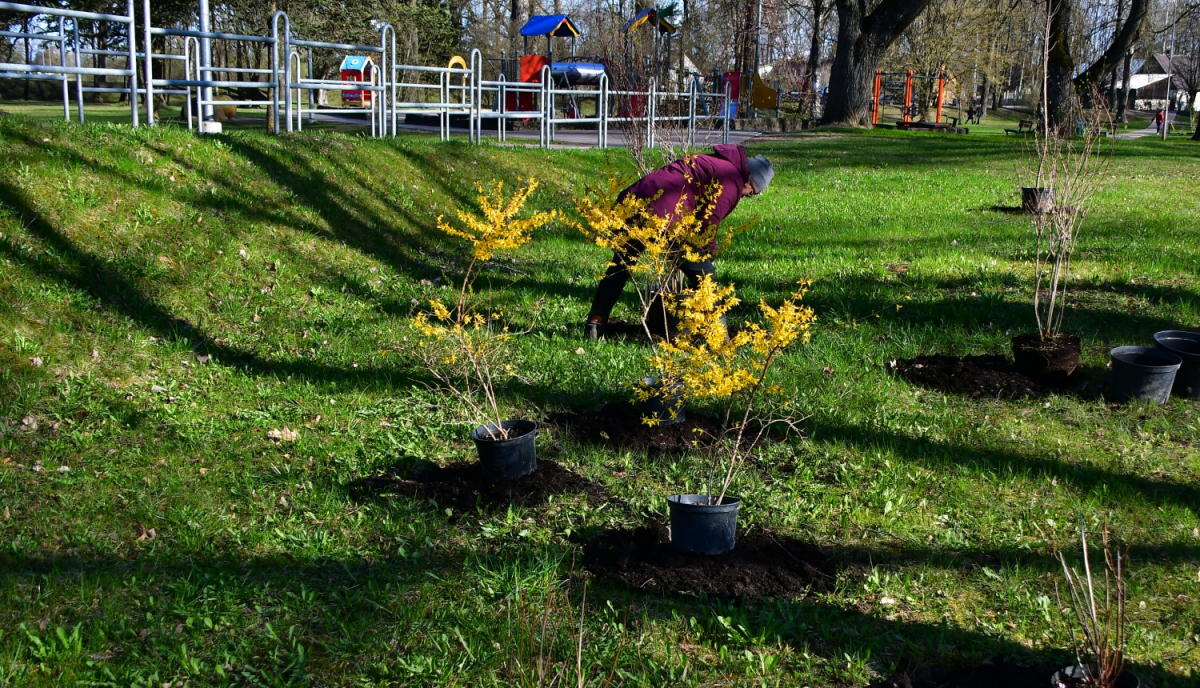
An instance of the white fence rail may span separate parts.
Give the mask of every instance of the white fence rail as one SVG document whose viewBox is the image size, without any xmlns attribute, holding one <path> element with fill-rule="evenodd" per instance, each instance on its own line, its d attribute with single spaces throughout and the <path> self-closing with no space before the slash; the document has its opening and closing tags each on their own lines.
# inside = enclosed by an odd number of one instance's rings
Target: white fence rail
<svg viewBox="0 0 1200 688">
<path fill-rule="evenodd" d="M 293 33 L 287 13 L 278 10 L 271 18 L 270 35 L 260 36 L 152 26 L 151 0 L 142 0 L 141 53 L 138 49 L 134 0 L 128 0 L 126 16 L 0 2 L 0 9 L 50 17 L 58 29 L 53 33 L 0 32 L 0 36 L 53 44 L 58 50 L 59 64 L 0 63 L 0 77 L 61 82 L 65 118 L 69 120 L 69 84 L 74 76 L 79 121 L 83 121 L 83 93 L 127 92 L 133 125 L 139 125 L 138 80 L 141 71 L 147 124 L 155 125 L 155 94 L 186 95 L 185 118 L 189 129 L 214 117 L 214 106 L 268 106 L 268 125 L 274 132 L 297 132 L 323 117 L 363 116 L 372 136 L 395 136 L 404 117 L 435 115 L 442 140 L 450 140 L 454 120 L 464 123 L 471 143 L 482 143 L 486 121 L 494 123 L 497 141 L 506 141 L 513 121 L 537 121 L 540 147 L 555 144 L 561 127 L 595 131 L 595 146 L 607 148 L 614 124 L 626 135 L 645 136 L 642 145 L 655 148 L 663 131 L 682 133 L 691 147 L 704 120 L 710 137 L 719 129 L 721 142 L 729 141 L 729 88 L 722 93 L 704 93 L 694 78 L 680 91 L 664 89 L 652 78 L 645 90 L 612 90 L 607 73 L 594 84 L 572 86 L 556 82 L 549 66 L 543 68 L 539 82 L 512 82 L 502 75 L 490 81 L 483 76 L 484 59 L 478 49 L 472 51 L 467 68 L 406 65 L 396 62 L 396 32 L 389 24 L 378 24 L 379 44 L 346 44 L 303 39 Z M 321 78 L 313 72 L 314 55 L 323 52 L 366 54 L 379 60 L 368 81 Z M 67 21 L 82 19 L 118 23 L 128 38 L 128 51 L 82 48 L 77 25 L 67 31 Z M 270 47 L 270 67 L 217 67 L 211 64 L 211 40 Z M 364 91 L 364 107 L 325 107 L 322 91 Z M 213 90 L 218 89 L 266 89 L 267 99 L 217 100 Z M 82 66 L 83 56 L 126 56 L 126 69 Z M 82 77 L 113 76 L 127 78 L 126 87 L 85 86 Z M 183 62 L 183 78 L 172 78 L 169 64 Z M 156 53 L 152 43 L 157 36 L 167 47 Z M 67 65 L 67 47 L 74 51 L 75 66 Z M 270 81 L 248 80 L 246 75 L 267 76 Z M 155 78 L 154 63 L 163 64 L 160 78 Z"/>
<path fill-rule="evenodd" d="M 57 44 L 59 64 L 0 63 L 0 78 L 61 82 L 64 119 L 70 121 L 69 84 L 74 79 L 79 121 L 84 121 L 83 92 L 116 92 L 128 94 L 132 125 L 139 125 L 138 104 L 137 62 L 139 56 L 136 51 L 134 0 L 127 0 L 127 15 L 118 15 L 30 5 L 0 1 L 0 10 L 21 13 L 31 17 L 42 16 L 51 18 L 57 29 L 55 34 L 3 31 L 0 36 L 43 43 L 43 61 L 47 52 L 44 48 L 51 43 Z M 116 25 L 114 33 L 119 34 L 124 31 L 127 37 L 127 51 L 87 50 L 81 48 L 77 22 L 81 20 L 108 22 Z M 127 64 L 125 69 L 90 67 L 83 66 L 81 59 L 84 54 L 127 57 Z M 96 77 L 105 76 L 125 77 L 127 81 L 125 88 L 92 86 L 85 87 L 82 80 L 86 76 Z M 74 56 L 75 66 L 67 66 L 67 52 L 69 41 Z M 70 19 L 71 33 L 69 38 L 66 27 Z"/>
</svg>

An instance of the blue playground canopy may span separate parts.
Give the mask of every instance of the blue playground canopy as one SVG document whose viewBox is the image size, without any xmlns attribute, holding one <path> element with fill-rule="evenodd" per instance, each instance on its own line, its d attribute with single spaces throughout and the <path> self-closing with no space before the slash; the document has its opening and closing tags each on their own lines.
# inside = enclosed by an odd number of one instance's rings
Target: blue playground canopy
<svg viewBox="0 0 1200 688">
<path fill-rule="evenodd" d="M 657 17 L 657 11 L 651 7 L 640 12 L 622 26 L 622 30 L 628 32 L 647 22 L 653 23 Z M 658 18 L 658 22 L 659 32 L 665 34 L 672 34 L 676 33 L 676 28 L 665 19 Z"/>
<path fill-rule="evenodd" d="M 568 15 L 534 15 L 524 24 L 519 33 L 524 36 L 536 36 L 577 37 L 581 34 L 570 19 Z"/>
<path fill-rule="evenodd" d="M 344 59 L 340 67 L 341 70 L 346 70 L 363 71 L 367 64 L 371 62 L 369 58 L 365 56 L 348 55 Z"/>
</svg>

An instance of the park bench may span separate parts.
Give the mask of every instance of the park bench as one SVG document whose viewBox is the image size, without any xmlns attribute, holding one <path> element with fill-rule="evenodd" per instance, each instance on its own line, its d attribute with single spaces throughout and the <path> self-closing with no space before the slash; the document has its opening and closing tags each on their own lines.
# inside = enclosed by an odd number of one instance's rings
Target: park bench
<svg viewBox="0 0 1200 688">
<path fill-rule="evenodd" d="M 1008 128 L 1004 129 L 1006 136 L 1010 133 L 1021 135 L 1025 135 L 1033 133 L 1033 121 L 1031 120 L 1021 119 L 1016 129 Z"/>
</svg>

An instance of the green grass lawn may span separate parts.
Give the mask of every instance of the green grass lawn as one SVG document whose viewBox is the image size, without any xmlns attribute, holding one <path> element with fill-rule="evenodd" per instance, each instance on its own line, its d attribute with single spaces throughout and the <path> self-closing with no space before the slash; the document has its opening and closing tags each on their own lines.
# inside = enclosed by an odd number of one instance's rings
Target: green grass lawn
<svg viewBox="0 0 1200 688">
<path fill-rule="evenodd" d="M 1116 406 L 1100 397 L 1109 347 L 1149 343 L 1155 330 L 1200 328 L 1200 146 L 1183 140 L 1121 142 L 1079 243 L 1067 327 L 1083 336 L 1082 387 L 1047 399 L 1003 401 L 948 396 L 915 387 L 887 373 L 890 360 L 924 354 L 1005 352 L 1011 335 L 1032 329 L 1030 225 L 1024 217 L 992 210 L 1018 203 L 1020 145 L 993 131 L 959 137 L 879 131 L 775 137 L 750 148 L 772 158 L 778 175 L 768 193 L 741 206 L 733 221 L 761 217 L 717 264 L 720 281 L 737 284 L 747 318 L 760 298 L 777 304 L 800 277 L 814 280 L 806 301 L 820 317 L 811 342 L 785 357 L 778 377 L 804 415 L 805 435 L 767 448 L 740 484 L 742 526 L 810 539 L 831 557 L 837 585 L 796 600 L 726 600 L 631 591 L 581 573 L 578 544 L 597 530 L 665 519 L 665 496 L 697 483 L 701 458 L 605 449 L 548 430 L 538 437 L 539 453 L 604 486 L 622 505 L 595 506 L 572 494 L 543 505 L 464 514 L 424 501 L 353 489 L 389 467 L 471 460 L 470 419 L 444 395 L 429 391 L 406 326 L 416 301 L 445 296 L 463 266 L 463 248 L 436 232 L 435 217 L 474 203 L 474 181 L 532 175 L 543 181 L 532 205 L 569 210 L 571 197 L 613 167 L 628 169 L 623 153 L 473 146 L 416 135 L 381 141 L 326 131 L 274 138 L 253 129 L 202 139 L 174 127 L 82 126 L 0 116 L 0 683 L 26 685 L 532 685 L 526 629 L 546 612 L 557 661 L 574 662 L 584 582 L 588 584 L 582 659 L 597 686 L 615 665 L 618 685 L 867 685 L 878 675 L 992 661 L 1058 666 L 1072 662 L 1064 618 L 1054 601 L 1058 548 L 1074 552 L 1080 514 L 1094 533 L 1106 522 L 1132 550 L 1130 657 L 1145 686 L 1197 685 L 1200 675 L 1200 408 L 1193 402 Z M 535 418 L 625 397 L 629 382 L 644 374 L 646 348 L 630 342 L 585 342 L 580 328 L 604 254 L 558 224 L 484 270 L 511 312 L 544 299 L 536 330 L 518 341 L 524 380 L 502 390 L 510 414 Z M 266 434 L 285 425 L 300 432 L 295 442 L 278 443 Z"/>
</svg>

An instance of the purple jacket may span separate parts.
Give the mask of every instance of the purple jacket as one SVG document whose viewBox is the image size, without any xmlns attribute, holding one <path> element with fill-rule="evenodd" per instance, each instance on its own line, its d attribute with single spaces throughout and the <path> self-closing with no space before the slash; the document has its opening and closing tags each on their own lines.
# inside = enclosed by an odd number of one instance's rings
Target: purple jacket
<svg viewBox="0 0 1200 688">
<path fill-rule="evenodd" d="M 695 210 L 696 200 L 715 179 L 721 184 L 721 190 L 709 219 L 709 225 L 719 225 L 737 206 L 742 197 L 744 185 L 748 178 L 746 149 L 739 145 L 728 144 L 714 146 L 714 153 L 692 156 L 684 160 L 677 160 L 645 176 L 621 192 L 619 200 L 630 194 L 642 199 L 651 200 L 661 191 L 662 195 L 650 203 L 649 210 L 661 217 L 672 217 L 675 213 L 676 207 L 682 196 L 684 209 Z M 691 181 L 686 177 L 690 171 Z"/>
</svg>

